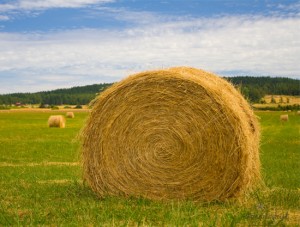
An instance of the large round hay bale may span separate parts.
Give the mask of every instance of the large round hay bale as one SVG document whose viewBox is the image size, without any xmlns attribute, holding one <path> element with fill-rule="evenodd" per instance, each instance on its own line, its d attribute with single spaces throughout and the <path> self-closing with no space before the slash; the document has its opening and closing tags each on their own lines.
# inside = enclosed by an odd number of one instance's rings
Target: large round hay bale
<svg viewBox="0 0 300 227">
<path fill-rule="evenodd" d="M 300 115 L 300 110 L 299 110 L 296 112 L 298 114 L 296 115 Z"/>
<path fill-rule="evenodd" d="M 112 195 L 119 195 L 141 197 L 158 200 L 173 199 L 186 199 L 206 201 L 223 200 L 233 197 L 239 197 L 249 190 L 260 180 L 259 145 L 259 129 L 257 119 L 248 104 L 237 90 L 231 84 L 215 75 L 193 68 L 180 67 L 163 70 L 143 72 L 129 77 L 114 85 L 98 96 L 82 133 L 82 146 L 84 179 L 99 196 Z"/>
<path fill-rule="evenodd" d="M 288 121 L 289 117 L 288 118 L 288 114 L 283 114 L 285 115 L 280 115 L 280 120 L 282 121 L 286 121 L 284 122 Z"/>
<path fill-rule="evenodd" d="M 48 120 L 48 126 L 51 127 L 65 128 L 65 118 L 61 115 L 53 115 L 49 117 Z"/>
<path fill-rule="evenodd" d="M 67 112 L 66 115 L 67 118 L 74 118 L 75 116 L 74 117 L 74 112 Z"/>
</svg>

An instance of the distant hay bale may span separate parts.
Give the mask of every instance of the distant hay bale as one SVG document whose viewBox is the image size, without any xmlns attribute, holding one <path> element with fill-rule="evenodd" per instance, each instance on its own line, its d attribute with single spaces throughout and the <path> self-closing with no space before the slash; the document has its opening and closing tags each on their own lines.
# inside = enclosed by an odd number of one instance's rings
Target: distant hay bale
<svg viewBox="0 0 300 227">
<path fill-rule="evenodd" d="M 300 111 L 297 111 L 297 115 L 300 115 Z"/>
<path fill-rule="evenodd" d="M 67 112 L 66 115 L 67 118 L 74 118 L 75 116 L 74 117 L 74 112 Z"/>
<path fill-rule="evenodd" d="M 283 115 L 280 115 L 280 120 L 283 121 L 288 121 L 289 118 L 287 114 Z"/>
<path fill-rule="evenodd" d="M 48 122 L 48 126 L 51 127 L 65 128 L 65 118 L 61 115 L 53 115 L 49 117 Z"/>
<path fill-rule="evenodd" d="M 182 67 L 163 70 L 143 72 L 129 77 L 120 82 L 115 84 L 97 97 L 90 115 L 82 132 L 82 152 L 84 179 L 99 196 L 114 195 L 142 197 L 157 200 L 184 199 L 200 201 L 225 200 L 232 197 L 239 198 L 254 187 L 260 180 L 259 142 L 260 132 L 258 122 L 251 108 L 242 96 L 231 84 L 217 76 L 198 69 Z"/>
</svg>

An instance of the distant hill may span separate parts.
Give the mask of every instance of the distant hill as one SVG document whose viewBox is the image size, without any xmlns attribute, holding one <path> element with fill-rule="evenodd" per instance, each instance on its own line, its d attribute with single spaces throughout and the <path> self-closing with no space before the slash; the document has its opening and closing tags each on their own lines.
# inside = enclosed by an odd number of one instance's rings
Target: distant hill
<svg viewBox="0 0 300 227">
<path fill-rule="evenodd" d="M 80 86 L 67 89 L 61 89 L 32 93 L 17 93 L 0 95 L 0 105 L 9 105 L 17 103 L 28 104 L 39 104 L 60 105 L 64 104 L 73 105 L 83 105 L 88 104 L 91 100 L 95 98 L 96 94 L 101 92 L 113 84 L 109 83 L 105 83 L 103 84 L 97 84 L 84 86 Z M 234 84 L 242 93 L 246 98 L 252 102 L 258 102 L 266 95 L 285 95 L 300 96 L 300 80 L 296 79 L 284 78 L 260 77 L 252 77 L 248 76 L 244 77 L 239 76 L 237 77 L 226 77 L 225 79 Z"/>
<path fill-rule="evenodd" d="M 104 90 L 108 87 L 112 85 L 112 83 L 105 83 L 103 84 L 95 84 L 91 85 L 74 87 L 70 88 L 62 89 L 58 89 L 50 91 L 46 91 L 31 93 L 14 93 L 10 94 L 0 95 L 0 105 L 2 104 L 8 105 L 17 103 L 26 104 L 39 104 L 60 105 L 64 104 L 73 105 L 83 105 L 88 104 L 91 100 L 95 98 L 96 94 Z"/>
</svg>

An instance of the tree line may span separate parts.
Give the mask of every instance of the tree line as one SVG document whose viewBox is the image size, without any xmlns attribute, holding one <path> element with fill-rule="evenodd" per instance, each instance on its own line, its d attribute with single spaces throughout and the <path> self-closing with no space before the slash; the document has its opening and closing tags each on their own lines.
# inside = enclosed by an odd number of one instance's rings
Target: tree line
<svg viewBox="0 0 300 227">
<path fill-rule="evenodd" d="M 95 98 L 96 94 L 100 93 L 108 87 L 112 85 L 112 83 L 105 83 L 101 84 L 96 84 L 63 89 L 58 89 L 50 91 L 37 92 L 33 93 L 16 93 L 0 95 L 0 105 L 12 105 L 17 103 L 24 104 L 37 104 L 60 105 L 85 105 Z M 283 78 L 261 77 L 239 76 L 237 77 L 225 77 L 225 79 L 233 83 L 250 102 L 259 102 L 266 95 L 287 95 L 300 96 L 300 79 Z"/>
<path fill-rule="evenodd" d="M 62 89 L 58 89 L 50 91 L 46 91 L 33 93 L 14 93 L 10 94 L 0 95 L 0 105 L 10 105 L 18 103 L 23 104 L 36 104 L 61 105 L 65 104 L 72 105 L 84 105 L 89 103 L 93 99 L 94 99 L 96 94 L 104 90 L 108 87 L 112 85 L 111 83 L 106 83 L 102 84 L 98 84 L 83 86 L 79 86 L 70 88 Z"/>
<path fill-rule="evenodd" d="M 247 76 L 243 77 L 240 76 L 236 77 L 231 77 L 225 78 L 236 86 L 247 99 L 251 102 L 257 103 L 260 102 L 265 95 L 283 95 L 300 96 L 300 80 L 298 79 L 285 78 L 259 77 L 253 77 Z"/>
</svg>

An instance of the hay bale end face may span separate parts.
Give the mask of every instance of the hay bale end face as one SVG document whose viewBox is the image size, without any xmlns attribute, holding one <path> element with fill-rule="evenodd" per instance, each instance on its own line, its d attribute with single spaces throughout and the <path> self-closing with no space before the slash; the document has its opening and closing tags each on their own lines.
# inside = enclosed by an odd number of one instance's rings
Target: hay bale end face
<svg viewBox="0 0 300 227">
<path fill-rule="evenodd" d="M 284 122 L 288 121 L 289 118 L 287 114 L 283 115 L 280 115 L 280 120 L 282 121 L 286 121 Z"/>
<path fill-rule="evenodd" d="M 53 115 L 49 117 L 48 122 L 48 126 L 51 127 L 65 128 L 65 118 L 61 115 Z"/>
<path fill-rule="evenodd" d="M 232 197 L 237 198 L 243 195 L 260 181 L 259 142 L 259 127 L 256 117 L 246 101 L 236 89 L 226 81 L 217 76 L 198 69 L 182 67 L 163 70 L 143 72 L 129 77 L 114 85 L 98 96 L 90 115 L 82 132 L 82 150 L 84 179 L 99 196 L 114 195 L 142 197 L 156 200 L 187 199 L 198 201 L 225 200 Z"/>
<path fill-rule="evenodd" d="M 74 112 L 67 112 L 66 115 L 67 118 L 74 118 L 75 116 L 74 117 Z"/>
</svg>

